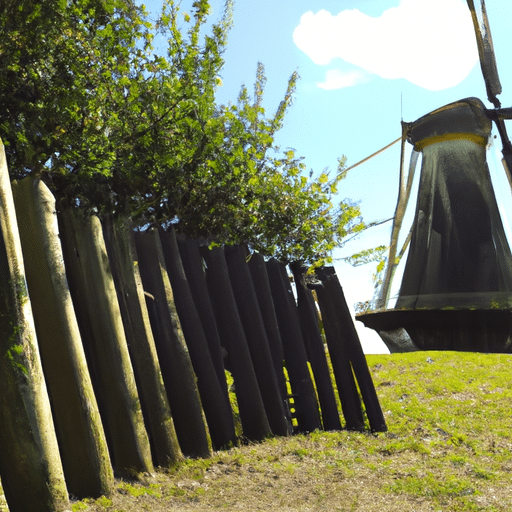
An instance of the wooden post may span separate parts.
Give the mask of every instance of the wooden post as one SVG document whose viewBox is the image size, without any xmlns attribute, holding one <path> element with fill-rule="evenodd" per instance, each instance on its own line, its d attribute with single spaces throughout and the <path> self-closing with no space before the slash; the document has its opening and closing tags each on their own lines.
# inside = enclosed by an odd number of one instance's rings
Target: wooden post
<svg viewBox="0 0 512 512">
<path fill-rule="evenodd" d="M 256 375 L 270 426 L 274 435 L 286 436 L 291 434 L 291 425 L 287 420 L 284 404 L 282 399 L 263 320 L 249 269 L 245 257 L 245 251 L 243 246 L 225 247 L 225 253 L 231 285 L 248 344 Z"/>
<path fill-rule="evenodd" d="M 206 281 L 205 271 L 203 267 L 203 259 L 200 253 L 199 244 L 197 240 L 189 239 L 182 235 L 176 235 L 182 263 L 190 289 L 208 344 L 210 355 L 220 384 L 227 401 L 229 401 L 222 349 L 215 318 L 210 298 Z"/>
<path fill-rule="evenodd" d="M 300 324 L 305 343 L 307 355 L 311 365 L 315 380 L 322 416 L 324 430 L 341 430 L 341 424 L 336 400 L 326 356 L 324 342 L 321 335 L 318 313 L 312 293 L 307 287 L 304 276 L 306 269 L 300 262 L 293 262 L 290 266 L 294 276 L 297 293 L 297 302 Z"/>
<path fill-rule="evenodd" d="M 185 456 L 206 458 L 211 455 L 206 425 L 195 376 L 177 312 L 172 289 L 167 272 L 159 236 L 156 229 L 144 232 L 135 232 L 135 239 L 139 266 L 154 337 L 163 376 L 180 446 Z"/>
<path fill-rule="evenodd" d="M 112 468 L 105 435 L 91 381 L 73 305 L 66 277 L 55 209 L 55 199 L 46 185 L 37 177 L 28 177 L 18 183 L 13 183 L 13 191 L 28 284 L 41 358 L 52 406 L 53 414 L 68 491 L 77 498 L 94 497 L 110 494 L 114 484 Z"/>
<path fill-rule="evenodd" d="M 15 212 L 4 149 L 0 141 L 0 448 L 0 473 L 3 489 L 10 512 L 43 512 L 62 511 L 70 508 L 49 401 L 40 358 L 31 306 L 26 285 L 24 265 Z"/>
<path fill-rule="evenodd" d="M 326 338 L 343 414 L 346 424 L 347 430 L 355 430 L 362 431 L 366 428 L 362 412 L 360 399 L 354 377 L 349 357 L 346 348 L 340 341 L 340 333 L 343 327 L 339 325 L 339 320 L 337 312 L 334 306 L 330 295 L 323 285 L 321 285 L 315 288 L 319 303 L 325 336 Z"/>
<path fill-rule="evenodd" d="M 330 322 L 334 329 L 332 341 L 329 347 L 332 356 L 331 345 L 335 352 L 343 352 L 346 360 L 351 364 L 361 392 L 366 409 L 366 413 L 369 421 L 371 430 L 375 432 L 385 432 L 387 428 L 366 361 L 352 318 L 345 299 L 343 291 L 333 267 L 325 267 L 317 270 L 317 274 L 324 287 L 318 289 L 320 305 L 326 313 L 325 319 Z M 343 368 L 347 367 L 345 361 Z"/>
<path fill-rule="evenodd" d="M 151 445 L 154 464 L 163 467 L 172 466 L 183 458 L 179 445 L 163 380 L 146 304 L 142 283 L 136 259 L 136 253 L 131 222 L 124 217 L 106 219 L 103 224 L 106 245 L 110 262 L 131 360 L 140 397 L 143 414 Z"/>
<path fill-rule="evenodd" d="M 268 276 L 264 259 L 262 255 L 258 253 L 253 253 L 248 264 L 263 320 L 272 357 L 274 367 L 278 380 L 282 400 L 285 407 L 285 411 L 288 421 L 291 426 L 291 418 L 288 403 L 288 395 L 284 373 L 284 355 L 282 342 L 280 334 Z"/>
<path fill-rule="evenodd" d="M 227 350 L 234 379 L 236 393 L 244 435 L 247 439 L 256 441 L 265 439 L 272 434 L 265 410 L 249 349 L 234 297 L 230 282 L 224 251 L 220 246 L 210 250 L 206 249 L 202 252 L 207 265 L 206 278 L 211 300 L 214 310 L 221 340 Z"/>
<path fill-rule="evenodd" d="M 81 212 L 67 207 L 58 212 L 67 276 L 83 342 L 115 472 L 119 477 L 134 477 L 137 473 L 154 471 L 149 442 L 143 419 L 140 402 L 130 359 L 118 302 L 102 231 L 100 220 L 94 216 L 82 216 Z"/>
<path fill-rule="evenodd" d="M 237 444 L 233 416 L 230 404 L 224 393 L 213 364 L 205 334 L 190 289 L 181 260 L 174 229 L 168 232 L 160 231 L 160 237 L 167 269 L 174 295 L 177 310 L 196 376 L 199 390 L 214 449 L 218 450 L 228 448 Z"/>
<path fill-rule="evenodd" d="M 266 263 L 270 282 L 272 295 L 275 308 L 284 351 L 284 355 L 293 395 L 295 412 L 299 431 L 311 432 L 322 427 L 321 423 L 318 404 L 314 387 L 309 370 L 306 352 L 300 328 L 296 305 L 285 266 L 273 258 Z"/>
</svg>

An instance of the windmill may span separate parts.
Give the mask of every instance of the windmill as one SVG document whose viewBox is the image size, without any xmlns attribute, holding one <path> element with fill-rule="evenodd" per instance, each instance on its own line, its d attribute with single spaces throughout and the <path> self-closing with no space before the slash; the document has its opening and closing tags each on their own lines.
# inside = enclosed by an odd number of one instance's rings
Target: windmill
<svg viewBox="0 0 512 512">
<path fill-rule="evenodd" d="M 472 0 L 467 0 L 474 26 L 480 62 L 489 101 L 495 106 L 488 110 L 478 98 L 467 98 L 441 107 L 411 123 L 402 123 L 402 151 L 399 194 L 392 232 L 386 271 L 381 288 L 373 309 L 357 314 L 357 319 L 378 332 L 392 352 L 411 350 L 465 350 L 489 352 L 512 352 L 512 254 L 503 228 L 486 161 L 486 148 L 494 121 L 501 138 L 504 169 L 512 186 L 512 146 L 506 131 L 505 120 L 512 119 L 512 108 L 502 108 L 497 96 L 502 92 L 484 0 L 476 8 Z M 398 237 L 411 191 L 416 162 L 421 153 L 423 159 L 414 222 L 403 249 L 397 254 Z M 409 250 L 396 305 L 387 309 L 391 285 L 397 265 L 407 246 Z M 404 171 L 404 147 L 406 140 L 414 146 L 408 175 Z"/>
</svg>

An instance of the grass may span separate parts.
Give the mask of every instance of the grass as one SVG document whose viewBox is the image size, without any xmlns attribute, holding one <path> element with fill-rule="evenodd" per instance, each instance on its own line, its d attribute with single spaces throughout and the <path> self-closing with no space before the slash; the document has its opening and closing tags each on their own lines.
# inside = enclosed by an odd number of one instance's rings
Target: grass
<svg viewBox="0 0 512 512">
<path fill-rule="evenodd" d="M 117 490 L 112 496 L 73 503 L 73 511 L 131 512 L 149 510 L 155 512 L 172 510 L 321 511 L 407 512 L 440 511 L 512 511 L 512 355 L 441 352 L 417 352 L 408 354 L 368 355 L 367 359 L 389 429 L 387 433 L 319 432 L 285 438 L 274 438 L 260 444 L 254 444 L 216 453 L 208 460 L 190 460 L 171 470 L 159 471 L 154 475 L 141 475 L 138 482 L 117 481 Z"/>
</svg>

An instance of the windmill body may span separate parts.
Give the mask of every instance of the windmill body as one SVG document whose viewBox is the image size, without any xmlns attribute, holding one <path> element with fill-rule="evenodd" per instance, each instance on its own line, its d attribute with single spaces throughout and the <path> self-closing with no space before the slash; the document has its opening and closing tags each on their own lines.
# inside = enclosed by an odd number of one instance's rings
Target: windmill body
<svg viewBox="0 0 512 512">
<path fill-rule="evenodd" d="M 493 120 L 501 137 L 504 169 L 512 187 L 512 145 L 506 132 L 505 119 L 512 119 L 512 108 L 502 108 L 497 96 L 502 92 L 484 0 L 467 0 L 473 22 L 481 67 L 488 99 L 496 108 L 488 110 L 478 98 L 469 98 L 446 105 L 411 123 L 403 123 L 403 139 L 414 145 L 413 155 L 422 154 L 422 166 L 415 217 L 411 233 L 409 251 L 397 300 L 392 309 L 387 309 L 390 286 L 397 265 L 396 244 L 403 216 L 399 219 L 397 214 L 405 209 L 401 169 L 401 188 L 395 217 L 386 273 L 379 299 L 374 308 L 355 317 L 379 333 L 391 352 L 418 350 L 451 350 L 512 353 L 512 256 L 500 216 L 486 160 L 486 151 Z"/>
<path fill-rule="evenodd" d="M 486 160 L 486 148 L 491 132 L 491 122 L 485 114 L 485 108 L 481 101 L 474 97 L 453 103 L 424 116 L 408 127 L 408 141 L 423 154 L 419 191 L 410 248 L 396 308 L 424 308 L 458 306 L 457 301 L 450 305 L 452 294 L 475 294 L 473 307 L 486 307 L 494 293 L 512 293 L 512 258 L 501 220 Z"/>
<path fill-rule="evenodd" d="M 491 122 L 481 101 L 476 98 L 468 98 L 442 107 L 405 126 L 406 139 L 422 154 L 422 167 L 411 240 L 399 293 L 393 310 L 383 308 L 357 316 L 365 325 L 378 331 L 390 350 L 469 350 L 489 352 L 512 352 L 512 257 L 497 205 L 486 160 L 486 148 L 491 132 Z"/>
</svg>

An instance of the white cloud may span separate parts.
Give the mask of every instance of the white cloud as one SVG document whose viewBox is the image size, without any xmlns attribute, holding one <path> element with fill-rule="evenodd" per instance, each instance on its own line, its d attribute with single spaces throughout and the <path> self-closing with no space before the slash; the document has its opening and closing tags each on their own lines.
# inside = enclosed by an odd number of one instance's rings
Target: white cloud
<svg viewBox="0 0 512 512">
<path fill-rule="evenodd" d="M 357 85 L 368 81 L 367 75 L 359 71 L 344 72 L 338 69 L 331 69 L 326 72 L 326 77 L 324 82 L 318 82 L 317 86 L 325 90 L 334 90 Z"/>
<path fill-rule="evenodd" d="M 338 58 L 386 79 L 396 79 L 403 78 L 416 85 L 431 90 L 442 90 L 456 85 L 466 78 L 477 61 L 478 57 L 472 23 L 466 2 L 462 0 L 402 0 L 398 7 L 388 9 L 378 18 L 368 16 L 356 9 L 343 11 L 336 15 L 323 10 L 316 13 L 308 12 L 303 15 L 293 34 L 294 43 L 318 65 L 328 65 L 333 59 Z M 327 79 L 324 85 L 335 81 Z M 340 79 L 340 85 L 346 87 Z"/>
</svg>

